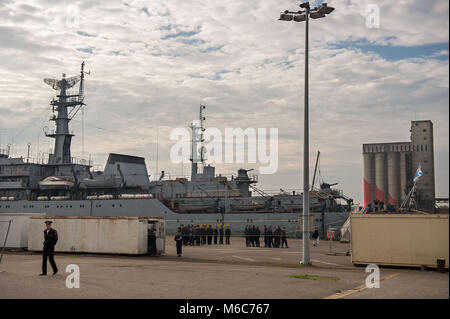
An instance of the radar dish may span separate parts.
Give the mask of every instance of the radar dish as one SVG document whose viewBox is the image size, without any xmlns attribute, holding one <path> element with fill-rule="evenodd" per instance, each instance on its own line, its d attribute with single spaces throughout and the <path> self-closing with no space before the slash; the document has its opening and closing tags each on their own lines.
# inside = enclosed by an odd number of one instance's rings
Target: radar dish
<svg viewBox="0 0 450 319">
<path fill-rule="evenodd" d="M 68 89 L 74 86 L 81 78 L 80 76 L 76 76 L 68 78 L 67 79 L 63 77 L 63 80 L 49 79 L 48 78 L 44 79 L 44 82 L 56 90 L 60 90 L 62 86 L 63 81 L 65 81 L 65 88 Z"/>
<path fill-rule="evenodd" d="M 81 77 L 79 76 L 73 76 L 75 77 L 71 77 L 63 80 L 67 81 L 66 82 L 66 89 L 73 87 L 79 80 L 80 82 Z"/>
<path fill-rule="evenodd" d="M 60 81 L 59 81 L 55 79 L 50 79 L 46 78 L 45 80 L 44 78 L 44 82 L 50 86 L 52 86 L 52 88 L 56 90 L 60 89 Z"/>
</svg>

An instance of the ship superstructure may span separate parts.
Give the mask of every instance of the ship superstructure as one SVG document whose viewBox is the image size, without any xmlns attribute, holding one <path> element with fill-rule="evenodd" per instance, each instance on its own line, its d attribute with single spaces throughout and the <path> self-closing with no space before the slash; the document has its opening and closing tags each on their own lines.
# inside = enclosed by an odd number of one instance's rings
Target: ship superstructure
<svg viewBox="0 0 450 319">
<path fill-rule="evenodd" d="M 249 174 L 251 170 L 239 169 L 236 175 L 230 177 L 215 173 L 215 167 L 206 163 L 203 133 L 203 128 L 205 105 L 200 105 L 199 120 L 191 124 L 192 133 L 191 178 L 166 179 L 163 171 L 159 180 L 150 181 L 144 158 L 130 155 L 110 153 L 104 171 L 95 171 L 90 162 L 73 159 L 71 152 L 71 144 L 74 134 L 69 130 L 70 122 L 84 106 L 84 79 L 86 73 L 82 62 L 80 75 L 68 78 L 63 74 L 61 79 L 47 79 L 43 81 L 58 92 L 50 104 L 54 115 L 49 119 L 55 123 L 55 130 L 45 130 L 46 136 L 54 139 L 54 148 L 46 163 L 32 163 L 22 157 L 16 158 L 10 157 L 9 150 L 0 152 L 0 213 L 45 213 L 50 216 L 162 216 L 166 218 L 167 232 L 172 234 L 180 224 L 230 224 L 234 234 L 241 234 L 246 224 L 252 224 L 260 226 L 274 224 L 286 227 L 290 234 L 300 235 L 299 220 L 302 208 L 302 193 L 298 191 L 269 194 L 257 188 L 258 176 Z M 340 190 L 332 189 L 330 184 L 322 183 L 319 188 L 310 190 L 311 210 L 315 218 L 316 226 L 323 235 L 330 226 L 340 226 L 346 220 L 352 205 L 352 200 L 344 195 Z M 76 94 L 69 92 L 78 82 L 79 88 Z"/>
<path fill-rule="evenodd" d="M 149 181 L 144 158 L 120 154 L 109 154 L 104 171 L 93 171 L 91 164 L 84 160 L 77 160 L 71 156 L 71 142 L 74 135 L 69 129 L 69 123 L 84 105 L 84 78 L 85 74 L 83 61 L 81 68 L 80 75 L 68 78 L 64 74 L 60 80 L 54 79 L 44 79 L 44 82 L 58 92 L 55 98 L 50 103 L 54 115 L 49 119 L 55 123 L 55 129 L 51 131 L 44 129 L 46 136 L 54 139 L 54 146 L 53 153 L 49 154 L 47 163 L 30 163 L 22 158 L 11 158 L 8 151 L 0 155 L 0 199 L 4 201 L 26 200 L 31 201 L 37 200 L 41 201 L 48 200 L 79 200 L 101 196 L 107 196 L 111 198 L 118 198 L 123 194 L 143 194 L 142 189 L 148 187 Z M 69 89 L 79 82 L 79 89 L 77 94 L 69 94 Z"/>
</svg>

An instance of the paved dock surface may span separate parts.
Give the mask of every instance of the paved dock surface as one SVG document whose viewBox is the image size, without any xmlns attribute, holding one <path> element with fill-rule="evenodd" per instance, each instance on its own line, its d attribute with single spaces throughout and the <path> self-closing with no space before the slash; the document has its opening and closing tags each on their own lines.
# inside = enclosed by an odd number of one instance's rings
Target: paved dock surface
<svg viewBox="0 0 450 319">
<path fill-rule="evenodd" d="M 141 256 L 137 257 L 121 256 L 76 254 L 57 254 L 55 258 L 60 271 L 57 275 L 39 276 L 42 258 L 40 254 L 24 252 L 9 252 L 4 255 L 0 271 L 0 298 L 258 298 L 401 298 L 449 298 L 449 273 L 440 274 L 433 270 L 425 271 L 414 269 L 380 268 L 381 281 L 379 289 L 368 289 L 364 286 L 367 274 L 364 267 L 354 267 L 349 256 L 344 255 L 349 249 L 349 245 L 336 242 L 332 243 L 331 252 L 338 255 L 328 255 L 330 248 L 329 242 L 322 241 L 318 247 L 311 247 L 312 266 L 306 267 L 300 265 L 301 255 L 301 240 L 289 240 L 289 248 L 280 248 L 246 247 L 243 238 L 231 238 L 231 245 L 217 245 L 194 247 L 183 247 L 183 256 L 178 259 L 172 237 L 168 237 L 165 256 L 157 257 Z M 65 284 L 67 275 L 64 268 L 70 264 L 77 264 L 80 269 L 80 288 L 67 289 Z"/>
</svg>

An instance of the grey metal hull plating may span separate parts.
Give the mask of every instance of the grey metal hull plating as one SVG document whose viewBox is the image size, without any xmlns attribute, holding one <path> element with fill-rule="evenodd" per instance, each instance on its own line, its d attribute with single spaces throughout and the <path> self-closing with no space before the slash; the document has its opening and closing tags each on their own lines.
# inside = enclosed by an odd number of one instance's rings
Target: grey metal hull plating
<svg viewBox="0 0 450 319">
<path fill-rule="evenodd" d="M 0 213 L 44 213 L 48 216 L 160 216 L 166 219 L 166 234 L 174 234 L 179 225 L 196 224 L 222 224 L 222 215 L 213 213 L 183 214 L 173 212 L 157 199 L 114 199 L 112 200 L 76 200 L 54 201 L 28 201 L 24 200 L 0 202 Z M 233 235 L 243 235 L 245 225 L 257 225 L 262 230 L 264 225 L 285 227 L 289 237 L 301 237 L 301 232 L 298 221 L 301 213 L 231 213 L 223 215 L 223 223 L 230 226 Z M 327 212 L 323 213 L 313 213 L 315 226 L 323 238 L 329 227 L 340 227 L 348 217 L 349 212 Z"/>
</svg>

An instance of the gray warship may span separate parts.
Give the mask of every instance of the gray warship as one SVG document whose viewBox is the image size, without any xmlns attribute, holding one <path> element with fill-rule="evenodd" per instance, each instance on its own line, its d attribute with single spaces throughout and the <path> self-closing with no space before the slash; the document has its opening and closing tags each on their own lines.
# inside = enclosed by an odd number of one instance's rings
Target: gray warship
<svg viewBox="0 0 450 319">
<path fill-rule="evenodd" d="M 234 235 L 242 235 L 246 225 L 256 225 L 262 229 L 263 225 L 278 225 L 285 228 L 291 237 L 301 237 L 302 193 L 281 191 L 276 194 L 269 194 L 257 188 L 258 176 L 249 174 L 251 170 L 239 169 L 236 176 L 229 177 L 216 174 L 215 167 L 205 163 L 200 145 L 200 156 L 196 155 L 197 145 L 203 141 L 201 133 L 199 141 L 195 138 L 197 131 L 202 132 L 205 118 L 202 113 L 206 106 L 200 105 L 200 126 L 192 125 L 192 139 L 191 174 L 190 178 L 166 179 L 163 170 L 158 180 L 150 180 L 144 158 L 123 154 L 110 153 L 103 171 L 96 170 L 90 162 L 74 159 L 71 155 L 71 143 L 74 135 L 69 129 L 70 122 L 85 105 L 84 86 L 85 76 L 84 61 L 81 65 L 80 75 L 68 78 L 63 74 L 61 79 L 44 79 L 57 93 L 50 103 L 53 113 L 50 120 L 55 122 L 55 130 L 45 132 L 46 136 L 54 139 L 54 148 L 46 163 L 32 162 L 22 157 L 10 157 L 10 149 L 0 150 L 0 213 L 44 213 L 48 216 L 160 216 L 166 219 L 166 233 L 173 234 L 180 225 L 194 224 L 209 225 L 229 225 Z M 321 183 L 318 188 L 312 187 L 310 191 L 311 211 L 314 226 L 323 237 L 330 228 L 339 228 L 346 220 L 352 208 L 353 200 L 343 194 L 342 190 L 331 188 L 335 184 Z M 79 83 L 78 92 L 74 92 L 76 83 Z"/>
</svg>

